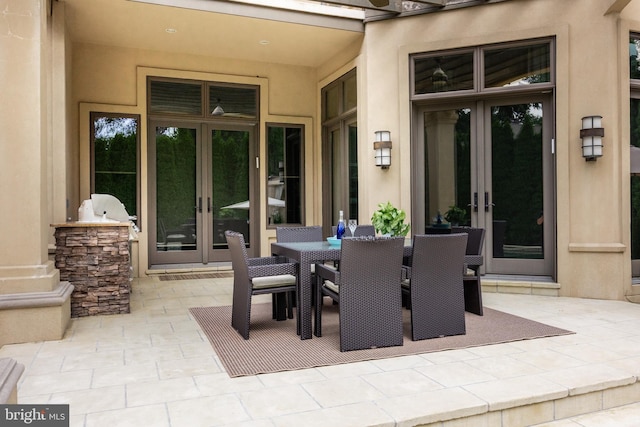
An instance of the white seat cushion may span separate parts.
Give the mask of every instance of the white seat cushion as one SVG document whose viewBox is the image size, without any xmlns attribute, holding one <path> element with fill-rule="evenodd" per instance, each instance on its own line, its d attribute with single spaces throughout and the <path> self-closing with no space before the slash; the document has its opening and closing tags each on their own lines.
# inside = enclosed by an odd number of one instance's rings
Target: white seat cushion
<svg viewBox="0 0 640 427">
<path fill-rule="evenodd" d="M 325 280 L 324 282 L 324 286 L 336 293 L 339 293 L 339 285 L 337 285 L 334 283 L 328 280 Z"/>
<path fill-rule="evenodd" d="M 253 289 L 262 289 L 266 288 L 273 287 L 296 284 L 297 280 L 295 276 L 286 274 L 287 275 L 280 275 L 257 277 L 252 279 Z"/>
</svg>

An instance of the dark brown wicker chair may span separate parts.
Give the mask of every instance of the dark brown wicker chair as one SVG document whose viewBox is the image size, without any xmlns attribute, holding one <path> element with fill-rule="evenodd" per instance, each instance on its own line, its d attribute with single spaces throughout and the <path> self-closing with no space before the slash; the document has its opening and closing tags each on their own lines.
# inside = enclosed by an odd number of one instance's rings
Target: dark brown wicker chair
<svg viewBox="0 0 640 427">
<path fill-rule="evenodd" d="M 377 238 L 369 236 L 343 239 L 341 246 L 340 270 L 320 264 L 316 266 L 317 284 L 315 330 L 316 336 L 320 337 L 322 330 L 322 318 L 323 296 L 329 296 L 339 304 L 340 350 L 344 351 L 403 345 L 401 293 L 398 284 L 401 278 L 404 238 Z"/>
<path fill-rule="evenodd" d="M 290 302 L 284 304 L 285 295 L 289 295 L 296 290 L 297 282 L 296 264 L 283 257 L 270 257 L 248 258 L 243 234 L 232 231 L 226 231 L 225 235 L 231 255 L 234 278 L 232 305 L 232 326 L 245 339 L 249 338 L 251 303 L 252 295 L 276 293 L 281 297 L 274 299 L 274 317 L 283 321 L 286 317 L 286 308 L 291 306 Z"/>
<path fill-rule="evenodd" d="M 303 242 L 309 242 L 324 241 L 323 235 L 322 226 L 294 226 L 290 227 L 276 227 L 276 241 L 280 243 Z M 315 265 L 311 264 L 312 284 L 315 284 Z M 290 300 L 295 301 L 294 305 L 297 304 L 296 296 L 295 292 Z M 315 292 L 312 290 L 312 296 L 315 296 Z"/>
<path fill-rule="evenodd" d="M 401 288 L 403 293 L 407 294 L 411 313 L 412 339 L 418 340 L 455 335 L 466 334 L 463 278 L 464 260 L 467 237 L 465 233 L 443 235 L 415 235 L 413 239 L 413 247 L 411 267 L 407 269 L 408 279 L 403 280 Z"/>
<path fill-rule="evenodd" d="M 467 233 L 468 237 L 465 260 L 466 266 L 464 278 L 465 308 L 466 311 L 482 316 L 483 314 L 482 291 L 481 285 L 480 268 L 483 263 L 483 258 L 482 253 L 485 235 L 485 228 L 459 227 L 453 227 L 452 231 L 456 233 L 463 232 Z"/>
<path fill-rule="evenodd" d="M 305 242 L 322 241 L 324 240 L 321 226 L 297 226 L 293 227 L 276 227 L 276 240 L 281 243 L 298 242 Z"/>
</svg>

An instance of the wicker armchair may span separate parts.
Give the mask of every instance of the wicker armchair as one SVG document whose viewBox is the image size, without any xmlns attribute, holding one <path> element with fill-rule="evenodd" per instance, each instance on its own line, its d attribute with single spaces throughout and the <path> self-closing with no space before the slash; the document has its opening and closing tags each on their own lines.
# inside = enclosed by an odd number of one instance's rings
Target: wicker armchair
<svg viewBox="0 0 640 427">
<path fill-rule="evenodd" d="M 243 233 L 226 230 L 225 235 L 231 255 L 234 278 L 232 305 L 232 326 L 245 339 L 249 338 L 251 303 L 252 296 L 260 294 L 279 294 L 279 298 L 274 299 L 274 317 L 280 320 L 286 320 L 286 308 L 293 305 L 289 303 L 284 304 L 284 298 L 296 290 L 297 282 L 296 264 L 289 262 L 285 257 L 274 257 L 248 258 Z M 289 318 L 293 318 L 291 310 Z"/>
<path fill-rule="evenodd" d="M 323 296 L 329 296 L 339 304 L 340 350 L 344 351 L 402 345 L 403 339 L 401 293 L 398 284 L 401 278 L 404 238 L 377 238 L 369 236 L 343 239 L 341 246 L 340 270 L 319 264 L 315 268 L 318 281 L 316 291 L 316 302 L 315 335 L 320 337 L 322 329 L 322 318 Z"/>
<path fill-rule="evenodd" d="M 409 277 L 402 281 L 402 292 L 408 296 L 411 314 L 412 340 L 419 340 L 445 336 L 466 334 L 463 277 L 464 262 L 467 234 L 462 233 L 444 235 L 414 235 L 411 267 L 404 269 Z"/>
<path fill-rule="evenodd" d="M 465 261 L 467 267 L 464 271 L 465 310 L 472 313 L 483 316 L 482 290 L 481 285 L 480 268 L 483 263 L 483 258 L 482 253 L 485 235 L 485 228 L 459 227 L 453 227 L 452 232 L 457 233 L 464 232 L 468 234 Z"/>
</svg>

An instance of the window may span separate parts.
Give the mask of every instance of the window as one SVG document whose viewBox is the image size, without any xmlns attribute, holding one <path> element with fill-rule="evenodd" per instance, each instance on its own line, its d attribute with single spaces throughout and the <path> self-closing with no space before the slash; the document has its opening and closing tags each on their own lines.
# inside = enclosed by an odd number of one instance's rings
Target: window
<svg viewBox="0 0 640 427">
<path fill-rule="evenodd" d="M 358 219 L 358 181 L 357 110 L 357 71 L 353 69 L 332 82 L 322 89 L 323 133 L 323 226 L 327 235 L 330 231 L 332 226 L 337 223 L 340 210 L 344 213 L 346 219 Z"/>
<path fill-rule="evenodd" d="M 484 88 L 496 88 L 520 85 L 550 82 L 550 43 L 541 43 L 543 44 L 528 45 L 517 47 L 502 47 L 487 49 L 484 52 Z"/>
<path fill-rule="evenodd" d="M 267 161 L 268 225 L 273 226 L 281 224 L 302 224 L 303 212 L 303 187 L 302 182 L 304 159 L 303 155 L 304 139 L 304 125 L 287 125 L 267 124 Z"/>
<path fill-rule="evenodd" d="M 222 116 L 226 119 L 250 119 L 255 120 L 258 116 L 258 92 L 256 86 L 244 85 L 230 85 L 217 82 L 195 81 L 168 79 L 154 77 L 149 79 L 148 84 L 149 100 L 148 105 L 149 113 L 153 115 L 162 115 L 216 118 Z"/>
<path fill-rule="evenodd" d="M 113 195 L 123 203 L 129 215 L 133 218 L 136 225 L 140 226 L 137 219 L 139 203 L 139 127 L 140 117 L 137 115 L 91 112 L 91 162 L 92 166 L 91 175 L 92 182 L 91 189 L 92 193 Z"/>
<path fill-rule="evenodd" d="M 640 276 L 640 173 L 638 170 L 638 165 L 634 160 L 634 154 L 640 151 L 640 34 L 631 34 L 629 40 L 630 103 L 630 133 L 631 167 L 630 186 L 631 192 L 630 196 L 631 214 L 631 245 L 632 275 L 636 277 Z"/>
<path fill-rule="evenodd" d="M 474 68 L 474 58 L 473 51 L 453 54 L 422 57 L 417 57 L 414 59 L 415 87 L 415 94 L 424 94 L 450 91 L 473 90 L 474 86 L 473 72 Z"/>
<path fill-rule="evenodd" d="M 552 41 L 545 41 L 512 43 L 494 46 L 485 46 L 446 52 L 424 53 L 413 55 L 411 63 L 413 76 L 413 98 L 418 99 L 446 92 L 481 92 L 495 89 L 509 88 L 514 86 L 552 84 Z M 481 82 L 479 88 L 475 82 Z"/>
<path fill-rule="evenodd" d="M 629 41 L 629 50 L 630 72 L 630 79 L 640 79 L 640 35 L 632 34 Z"/>
</svg>

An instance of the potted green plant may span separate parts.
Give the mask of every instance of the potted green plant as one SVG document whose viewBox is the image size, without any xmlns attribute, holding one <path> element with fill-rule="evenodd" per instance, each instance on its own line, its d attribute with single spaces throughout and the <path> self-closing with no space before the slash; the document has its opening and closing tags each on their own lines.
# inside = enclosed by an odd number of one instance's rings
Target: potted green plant
<svg viewBox="0 0 640 427">
<path fill-rule="evenodd" d="M 445 213 L 444 217 L 446 221 L 455 226 L 460 225 L 465 223 L 466 219 L 466 211 L 460 207 L 454 206 L 450 206 L 448 210 Z"/>
<path fill-rule="evenodd" d="M 406 215 L 404 211 L 393 206 L 389 201 L 385 203 L 380 203 L 377 210 L 373 213 L 371 220 L 376 232 L 383 235 L 398 236 L 406 236 L 410 229 L 410 224 L 405 224 Z"/>
</svg>

